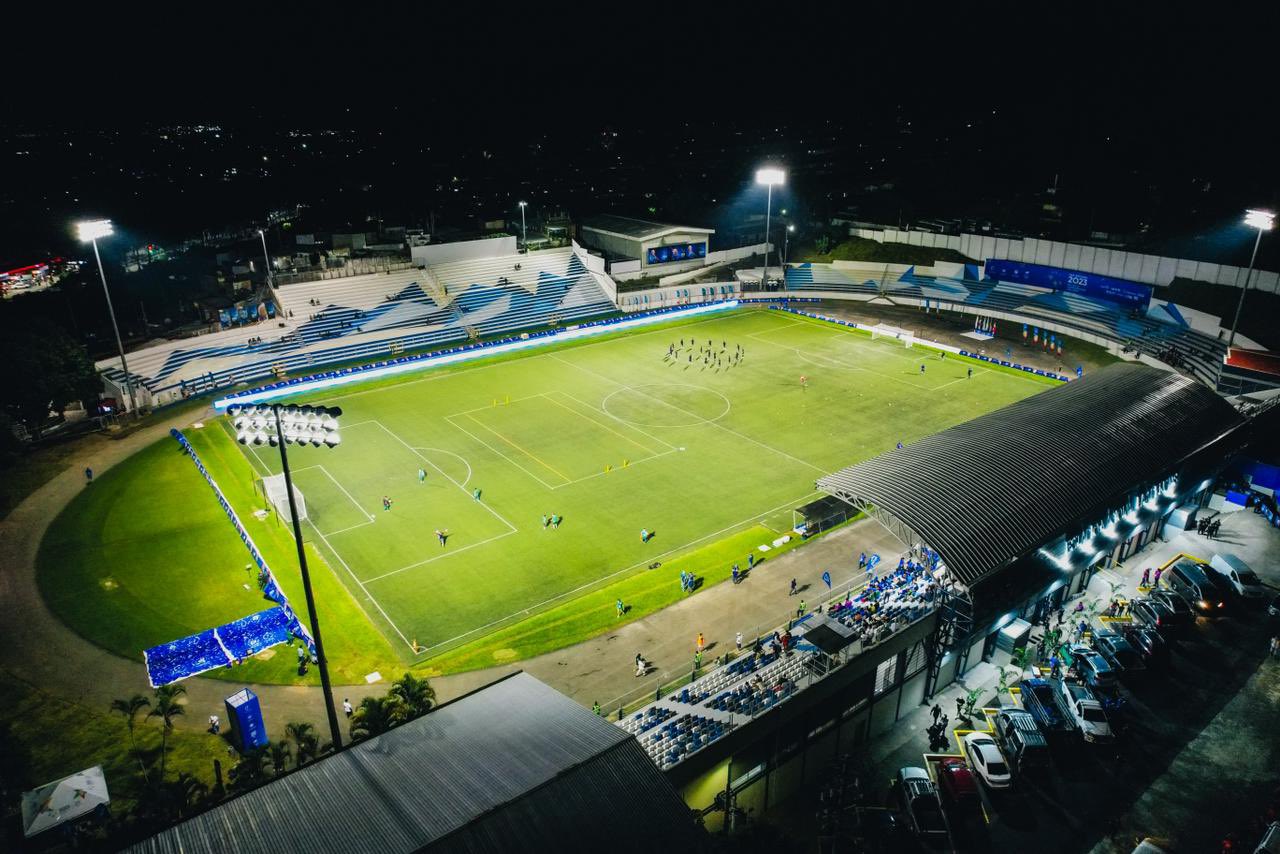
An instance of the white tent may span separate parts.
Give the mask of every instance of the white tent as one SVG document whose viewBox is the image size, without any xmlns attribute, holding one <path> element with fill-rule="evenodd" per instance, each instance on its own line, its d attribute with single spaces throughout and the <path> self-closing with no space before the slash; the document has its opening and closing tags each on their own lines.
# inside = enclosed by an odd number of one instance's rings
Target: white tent
<svg viewBox="0 0 1280 854">
<path fill-rule="evenodd" d="M 107 786 L 101 765 L 44 785 L 22 795 L 22 811 L 24 834 L 28 838 L 64 823 L 81 817 L 110 802 Z"/>
</svg>

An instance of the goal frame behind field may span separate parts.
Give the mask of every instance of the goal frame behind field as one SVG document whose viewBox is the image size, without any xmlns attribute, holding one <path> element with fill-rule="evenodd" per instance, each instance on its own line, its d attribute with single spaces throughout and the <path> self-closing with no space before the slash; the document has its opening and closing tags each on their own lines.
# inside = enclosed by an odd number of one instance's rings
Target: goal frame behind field
<svg viewBox="0 0 1280 854">
<path fill-rule="evenodd" d="M 869 328 L 873 340 L 884 338 L 892 338 L 901 341 L 906 348 L 914 347 L 915 337 L 914 333 L 908 330 L 886 324 L 878 324 Z"/>
<path fill-rule="evenodd" d="M 254 484 L 255 492 L 261 496 L 267 506 L 275 510 L 277 519 L 292 524 L 292 519 L 283 474 L 263 476 L 255 479 Z M 298 509 L 299 522 L 309 519 L 305 499 L 295 483 L 293 489 L 294 498 Z"/>
</svg>

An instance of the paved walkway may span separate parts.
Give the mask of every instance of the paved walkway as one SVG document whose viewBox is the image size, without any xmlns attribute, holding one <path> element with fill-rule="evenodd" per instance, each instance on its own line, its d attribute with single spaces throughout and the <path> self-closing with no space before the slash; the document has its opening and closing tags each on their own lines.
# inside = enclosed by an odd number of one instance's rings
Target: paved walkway
<svg viewBox="0 0 1280 854">
<path fill-rule="evenodd" d="M 608 709 L 643 695 L 691 667 L 696 634 L 705 634 L 708 660 L 732 648 L 737 631 L 749 639 L 782 623 L 803 597 L 810 609 L 824 598 L 823 570 L 831 571 L 835 592 L 862 580 L 855 563 L 858 551 L 875 552 L 892 561 L 902 546 L 873 521 L 862 520 L 787 554 L 761 563 L 740 585 L 722 584 L 692 595 L 682 602 L 589 641 L 512 665 L 431 679 L 441 702 L 467 693 L 521 668 L 589 707 L 597 699 Z M 115 698 L 149 691 L 144 664 L 110 653 L 77 635 L 48 610 L 35 581 L 35 558 L 49 523 L 84 488 L 83 469 L 88 466 L 101 473 L 177 428 L 214 415 L 209 409 L 173 415 L 119 440 L 96 435 L 80 440 L 63 471 L 19 504 L 0 524 L 0 668 L 63 699 L 104 711 Z M 262 700 L 268 724 L 278 731 L 291 720 L 324 721 L 320 689 L 308 686 L 251 685 Z M 191 713 L 177 723 L 184 728 L 201 731 L 209 713 L 219 711 L 235 683 L 198 677 L 184 681 Z M 385 694 L 386 684 L 337 687 L 335 700 L 349 697 L 356 705 L 362 696 Z M 648 678 L 636 680 L 632 661 L 638 650 L 655 666 Z M 792 577 L 799 579 L 800 595 L 790 598 L 787 592 Z"/>
</svg>

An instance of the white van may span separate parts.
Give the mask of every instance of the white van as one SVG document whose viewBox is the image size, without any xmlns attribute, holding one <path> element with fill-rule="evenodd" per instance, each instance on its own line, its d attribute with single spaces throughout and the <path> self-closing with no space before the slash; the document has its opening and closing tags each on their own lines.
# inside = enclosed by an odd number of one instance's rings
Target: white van
<svg viewBox="0 0 1280 854">
<path fill-rule="evenodd" d="M 1262 585 L 1260 581 L 1246 563 L 1234 554 L 1214 554 L 1209 565 L 1239 596 L 1250 599 L 1262 599 L 1266 594 L 1266 590 Z"/>
</svg>

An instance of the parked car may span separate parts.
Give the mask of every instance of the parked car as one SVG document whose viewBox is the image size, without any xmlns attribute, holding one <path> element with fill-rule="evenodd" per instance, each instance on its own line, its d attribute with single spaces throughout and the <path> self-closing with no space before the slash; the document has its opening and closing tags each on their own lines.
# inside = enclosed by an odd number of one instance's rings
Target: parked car
<svg viewBox="0 0 1280 854">
<path fill-rule="evenodd" d="M 1117 680 L 1117 671 L 1104 657 L 1091 647 L 1081 644 L 1073 644 L 1069 649 L 1073 664 L 1083 680 L 1090 686 L 1113 686 Z"/>
<path fill-rule="evenodd" d="M 909 824 L 913 832 L 921 839 L 927 841 L 944 841 L 949 837 L 936 788 L 925 769 L 917 767 L 904 767 L 898 771 L 898 780 Z"/>
<path fill-rule="evenodd" d="M 1266 590 L 1259 579 L 1246 563 L 1234 554 L 1215 554 L 1208 565 L 1211 573 L 1224 581 L 1232 593 L 1245 599 L 1260 600 L 1266 596 Z"/>
<path fill-rule="evenodd" d="M 1154 627 L 1142 626 L 1130 626 L 1123 630 L 1123 634 L 1130 644 L 1142 656 L 1148 667 L 1163 667 L 1168 665 L 1170 658 L 1169 645 Z"/>
<path fill-rule="evenodd" d="M 1127 641 L 1125 637 L 1114 631 L 1108 629 L 1099 631 L 1094 634 L 1094 648 L 1114 667 L 1123 672 L 1141 671 L 1145 669 L 1144 657 Z"/>
<path fill-rule="evenodd" d="M 1194 625 L 1196 614 L 1182 597 L 1170 591 L 1153 591 L 1149 598 L 1167 608 L 1173 615 L 1173 620 L 1176 626 L 1183 628 L 1187 628 Z"/>
<path fill-rule="evenodd" d="M 988 733 L 974 732 L 963 737 L 965 753 L 972 772 L 992 789 L 1002 789 L 1011 786 L 1012 778 L 1009 766 L 995 741 Z"/>
<path fill-rule="evenodd" d="M 1205 571 L 1206 565 L 1183 559 L 1177 562 L 1163 577 L 1170 589 L 1182 597 L 1193 610 L 1202 615 L 1215 616 L 1222 614 L 1226 604 L 1225 599 L 1217 586 Z"/>
<path fill-rule="evenodd" d="M 1182 629 L 1174 612 L 1158 601 L 1153 598 L 1133 600 L 1129 611 L 1136 624 L 1153 630 L 1159 633 L 1161 637 L 1167 641 L 1181 633 Z"/>
<path fill-rule="evenodd" d="M 1046 767 L 1050 762 L 1048 743 L 1037 725 L 1034 716 L 1026 710 L 1014 707 L 1008 707 L 1000 710 L 995 717 L 994 724 L 995 734 L 1004 754 L 1016 772 L 1022 774 L 1039 767 Z"/>
<path fill-rule="evenodd" d="M 1087 686 L 1061 679 L 1059 683 L 1062 703 L 1069 717 L 1080 731 L 1087 742 L 1100 742 L 1112 740 L 1113 735 L 1110 725 L 1101 704 Z"/>
<path fill-rule="evenodd" d="M 980 806 L 980 797 L 975 779 L 966 762 L 958 758 L 945 758 L 938 763 L 938 788 L 944 802 L 963 812 L 975 811 Z"/>
</svg>

